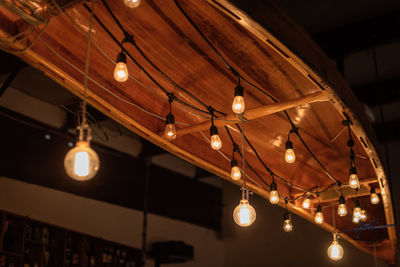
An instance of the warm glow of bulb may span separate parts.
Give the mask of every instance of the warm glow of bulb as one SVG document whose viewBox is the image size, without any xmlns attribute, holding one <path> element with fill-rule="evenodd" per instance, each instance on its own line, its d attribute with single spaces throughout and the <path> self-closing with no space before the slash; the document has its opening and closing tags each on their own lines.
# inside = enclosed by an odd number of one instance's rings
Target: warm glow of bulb
<svg viewBox="0 0 400 267">
<path fill-rule="evenodd" d="M 239 180 L 241 177 L 241 172 L 239 167 L 237 166 L 235 166 L 231 168 L 231 178 L 234 180 Z"/>
<path fill-rule="evenodd" d="M 285 160 L 287 163 L 291 163 L 295 162 L 296 157 L 295 156 L 294 150 L 292 149 L 286 149 L 285 156 Z"/>
<path fill-rule="evenodd" d="M 232 109 L 234 113 L 239 114 L 244 112 L 245 108 L 244 97 L 242 96 L 235 96 L 234 100 L 232 104 Z"/>
<path fill-rule="evenodd" d="M 286 219 L 288 220 L 284 220 L 283 226 L 283 230 L 286 232 L 288 232 L 292 231 L 293 227 L 293 226 L 290 219 Z"/>
<path fill-rule="evenodd" d="M 359 223 L 359 222 L 361 218 L 361 208 L 359 207 L 355 207 L 353 211 L 353 222 L 355 223 Z"/>
<path fill-rule="evenodd" d="M 233 217 L 235 222 L 240 226 L 244 227 L 249 226 L 254 222 L 256 218 L 256 214 L 255 209 L 251 206 L 247 200 L 243 199 L 242 199 L 239 204 L 235 209 L 233 213 Z"/>
<path fill-rule="evenodd" d="M 217 150 L 218 150 L 222 147 L 222 143 L 220 138 L 219 135 L 212 135 L 211 138 L 211 145 L 212 149 Z"/>
<path fill-rule="evenodd" d="M 361 212 L 360 219 L 361 221 L 365 222 L 367 219 L 367 215 L 366 210 L 362 210 Z"/>
<path fill-rule="evenodd" d="M 166 125 L 165 131 L 164 133 L 166 138 L 170 140 L 172 140 L 176 138 L 176 131 L 175 124 L 171 123 Z"/>
<path fill-rule="evenodd" d="M 64 166 L 67 173 L 70 177 L 76 180 L 83 181 L 91 179 L 97 172 L 99 168 L 99 159 L 95 151 L 91 149 L 87 142 L 78 142 L 76 146 L 67 153 L 64 160 Z"/>
<path fill-rule="evenodd" d="M 315 216 L 315 222 L 318 224 L 322 224 L 324 222 L 323 213 L 321 212 L 317 212 Z"/>
<path fill-rule="evenodd" d="M 279 196 L 277 191 L 273 190 L 274 191 L 270 191 L 269 198 L 270 203 L 273 204 L 278 204 L 279 202 Z"/>
<path fill-rule="evenodd" d="M 306 209 L 309 209 L 311 206 L 311 202 L 310 198 L 306 197 L 308 198 L 305 198 L 302 204 L 302 207 Z"/>
<path fill-rule="evenodd" d="M 347 209 L 346 204 L 339 204 L 338 209 L 338 215 L 342 217 L 346 215 L 347 215 Z"/>
<path fill-rule="evenodd" d="M 128 77 L 129 77 L 128 70 L 126 63 L 122 62 L 118 62 L 115 67 L 114 72 L 114 76 L 115 80 L 119 82 L 123 82 L 127 81 Z"/>
<path fill-rule="evenodd" d="M 359 188 L 360 186 L 358 176 L 355 174 L 351 174 L 349 178 L 349 186 L 354 189 Z"/>
<path fill-rule="evenodd" d="M 371 203 L 374 204 L 378 204 L 380 201 L 379 197 L 376 193 L 372 193 L 370 199 Z"/>
<path fill-rule="evenodd" d="M 332 260 L 339 260 L 343 257 L 344 251 L 341 245 L 340 245 L 335 239 L 329 247 L 327 251 L 328 257 Z"/>
<path fill-rule="evenodd" d="M 131 8 L 135 8 L 139 6 L 141 2 L 141 0 L 124 0 L 124 4 L 128 7 Z"/>
</svg>

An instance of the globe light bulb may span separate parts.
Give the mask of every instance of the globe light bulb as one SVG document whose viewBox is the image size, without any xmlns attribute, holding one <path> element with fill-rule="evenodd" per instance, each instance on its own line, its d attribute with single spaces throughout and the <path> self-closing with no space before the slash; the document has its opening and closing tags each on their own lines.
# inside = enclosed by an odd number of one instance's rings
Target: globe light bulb
<svg viewBox="0 0 400 267">
<path fill-rule="evenodd" d="M 99 159 L 95 151 L 91 149 L 89 143 L 84 141 L 79 141 L 81 142 L 77 142 L 76 146 L 69 151 L 66 155 L 64 161 L 64 166 L 67 174 L 72 178 L 79 181 L 85 181 L 90 179 L 95 176 L 99 168 Z"/>
<path fill-rule="evenodd" d="M 345 202 L 345 200 L 343 196 L 340 196 L 339 200 L 338 211 L 338 215 L 342 217 L 346 215 L 347 215 L 347 208 Z"/>
<path fill-rule="evenodd" d="M 302 207 L 305 209 L 309 209 L 311 206 L 311 200 L 309 196 L 307 196 L 302 203 Z"/>
<path fill-rule="evenodd" d="M 366 210 L 363 209 L 361 210 L 360 219 L 363 223 L 364 222 L 367 220 L 367 215 Z"/>
<path fill-rule="evenodd" d="M 285 153 L 285 160 L 287 163 L 291 163 L 295 162 L 296 157 L 293 149 L 293 144 L 292 142 L 288 140 L 285 145 L 286 150 Z"/>
<path fill-rule="evenodd" d="M 237 179 L 238 181 L 241 177 L 241 172 L 239 167 L 238 166 L 237 159 L 236 161 L 235 159 L 231 161 L 231 178 L 236 181 Z"/>
<path fill-rule="evenodd" d="M 269 200 L 271 204 L 278 204 L 279 202 L 279 195 L 277 191 L 277 184 L 274 182 L 272 182 L 270 186 Z"/>
<path fill-rule="evenodd" d="M 242 199 L 239 205 L 234 209 L 233 216 L 235 222 L 240 226 L 245 227 L 249 226 L 254 223 L 254 222 L 256 218 L 256 212 L 254 208 L 249 204 L 248 200 L 244 199 Z"/>
<path fill-rule="evenodd" d="M 343 248 L 342 247 L 338 242 L 335 233 L 334 235 L 334 239 L 330 246 L 328 248 L 327 252 L 328 256 L 331 260 L 335 260 L 336 261 L 342 259 L 344 252 Z"/>
<path fill-rule="evenodd" d="M 283 231 L 288 232 L 292 231 L 293 227 L 291 220 L 291 218 L 290 214 L 286 211 L 284 215 Z"/>
<path fill-rule="evenodd" d="M 170 113 L 167 116 L 166 121 L 166 125 L 164 133 L 166 138 L 170 140 L 172 140 L 176 138 L 176 132 L 174 116 Z"/>
<path fill-rule="evenodd" d="M 124 4 L 129 8 L 135 8 L 139 6 L 141 2 L 141 0 L 124 0 Z"/>
<path fill-rule="evenodd" d="M 355 167 L 351 167 L 349 173 L 349 186 L 354 189 L 356 189 L 360 187 L 359 180 L 357 174 L 356 168 Z"/>
<path fill-rule="evenodd" d="M 222 145 L 221 139 L 220 138 L 218 134 L 218 130 L 213 124 L 210 128 L 211 142 L 211 148 L 215 150 L 217 150 L 221 149 Z"/>
<path fill-rule="evenodd" d="M 315 223 L 320 224 L 322 224 L 324 221 L 322 209 L 323 208 L 319 205 L 317 208 L 317 211 L 315 217 Z"/>
<path fill-rule="evenodd" d="M 116 62 L 117 62 L 114 71 L 114 77 L 116 81 L 120 82 L 124 82 L 128 80 L 129 76 L 128 69 L 126 63 L 127 62 L 126 55 L 122 52 L 118 54 Z"/>
<path fill-rule="evenodd" d="M 371 193 L 370 198 L 371 204 L 374 204 L 375 205 L 379 203 L 380 201 L 379 197 L 375 191 L 375 189 L 373 188 L 371 188 Z"/>
<path fill-rule="evenodd" d="M 242 86 L 238 85 L 235 89 L 235 96 L 232 105 L 232 109 L 234 113 L 239 114 L 244 112 L 245 108 L 245 104 L 243 94 L 244 96 L 244 90 Z"/>
</svg>

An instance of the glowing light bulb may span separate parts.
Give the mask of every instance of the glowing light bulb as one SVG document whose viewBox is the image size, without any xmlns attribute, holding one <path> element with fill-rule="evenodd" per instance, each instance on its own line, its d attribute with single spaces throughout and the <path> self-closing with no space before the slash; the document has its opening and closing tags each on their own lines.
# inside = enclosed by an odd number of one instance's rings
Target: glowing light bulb
<svg viewBox="0 0 400 267">
<path fill-rule="evenodd" d="M 371 194 L 370 198 L 371 204 L 375 204 L 374 205 L 379 203 L 380 201 L 379 197 L 375 191 L 375 189 L 373 188 L 371 188 Z"/>
<path fill-rule="evenodd" d="M 241 177 L 241 172 L 239 167 L 238 166 L 237 159 L 236 161 L 235 159 L 231 161 L 231 178 L 234 180 L 239 180 Z"/>
<path fill-rule="evenodd" d="M 164 133 L 166 138 L 170 140 L 172 140 L 176 138 L 176 134 L 175 121 L 174 117 L 170 112 L 167 116 L 166 121 L 166 125 Z"/>
<path fill-rule="evenodd" d="M 356 168 L 355 167 L 351 167 L 349 173 L 349 186 L 354 189 L 358 188 L 360 187 L 359 180 L 357 174 Z"/>
<path fill-rule="evenodd" d="M 95 176 L 99 168 L 99 159 L 95 151 L 91 149 L 89 143 L 85 141 L 81 141 L 76 144 L 76 146 L 69 151 L 66 155 L 64 161 L 64 166 L 67 173 L 70 177 L 76 180 L 81 181 L 85 181 L 90 179 Z"/>
<path fill-rule="evenodd" d="M 242 86 L 238 85 L 235 89 L 235 96 L 232 105 L 232 109 L 234 113 L 239 114 L 244 112 L 245 108 L 245 104 L 243 94 L 244 96 L 244 90 Z"/>
<path fill-rule="evenodd" d="M 357 224 L 357 222 L 358 224 L 361 218 L 361 212 L 360 203 L 358 199 L 356 199 L 355 202 L 355 206 L 353 212 L 353 219 L 352 217 L 353 222 Z"/>
<path fill-rule="evenodd" d="M 347 215 L 347 208 L 345 202 L 345 200 L 343 196 L 340 196 L 339 200 L 338 211 L 338 215 L 342 217 L 346 215 Z"/>
<path fill-rule="evenodd" d="M 116 62 L 117 62 L 114 71 L 114 76 L 115 80 L 119 82 L 123 82 L 127 81 L 129 76 L 128 69 L 126 63 L 127 62 L 126 55 L 122 52 L 118 54 Z"/>
<path fill-rule="evenodd" d="M 270 186 L 269 200 L 271 204 L 278 204 L 279 202 L 279 195 L 277 191 L 277 184 L 273 181 Z"/>
<path fill-rule="evenodd" d="M 292 142 L 288 140 L 285 144 L 286 151 L 285 152 L 285 160 L 287 163 L 291 163 L 295 162 L 296 157 L 293 149 L 293 144 Z"/>
<path fill-rule="evenodd" d="M 288 232 L 292 231 L 293 227 L 291 220 L 291 218 L 290 214 L 286 211 L 284 215 L 283 231 Z"/>
<path fill-rule="evenodd" d="M 335 233 L 334 235 L 334 239 L 330 246 L 328 248 L 327 252 L 328 256 L 331 260 L 335 260 L 336 261 L 342 259 L 344 252 L 343 248 L 342 247 L 338 242 Z"/>
<path fill-rule="evenodd" d="M 322 209 L 323 208 L 319 205 L 317 208 L 317 211 L 315 217 L 315 223 L 320 224 L 322 224 L 324 221 Z"/>
<path fill-rule="evenodd" d="M 305 209 L 309 209 L 311 206 L 311 200 L 309 196 L 307 196 L 304 200 L 302 204 L 302 207 Z"/>
<path fill-rule="evenodd" d="M 220 138 L 218 134 L 218 130 L 213 124 L 210 128 L 211 142 L 211 148 L 215 150 L 219 150 L 222 146 L 222 143 Z"/>
<path fill-rule="evenodd" d="M 244 199 L 242 199 L 239 204 L 235 209 L 233 213 L 233 217 L 235 222 L 240 226 L 245 227 L 249 226 L 254 223 L 254 222 L 256 218 L 256 212 L 254 208 L 249 204 L 248 200 Z"/>
<path fill-rule="evenodd" d="M 135 8 L 139 6 L 141 2 L 141 0 L 124 0 L 124 4 L 128 7 L 131 8 Z"/>
<path fill-rule="evenodd" d="M 363 223 L 364 222 L 367 220 L 367 215 L 366 210 L 363 209 L 361 210 L 360 219 Z"/>
</svg>

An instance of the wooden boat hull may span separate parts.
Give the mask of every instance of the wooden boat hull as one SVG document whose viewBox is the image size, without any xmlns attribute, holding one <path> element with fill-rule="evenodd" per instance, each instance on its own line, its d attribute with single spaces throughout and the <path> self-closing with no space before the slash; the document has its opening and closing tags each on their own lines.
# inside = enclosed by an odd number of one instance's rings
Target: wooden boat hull
<svg viewBox="0 0 400 267">
<path fill-rule="evenodd" d="M 375 148 L 376 140 L 370 124 L 364 114 L 362 107 L 341 75 L 312 39 L 281 10 L 271 3 L 265 1 L 189 0 L 178 1 L 199 28 L 243 76 L 272 95 L 281 103 L 319 92 L 330 101 L 306 104 L 287 110 L 309 146 L 329 170 L 343 183 L 347 183 L 348 169 L 348 158 L 347 137 L 344 133 L 332 142 L 336 135 L 343 129 L 342 120 L 348 117 L 352 123 L 359 176 L 363 183 L 379 187 L 383 204 L 376 207 L 368 204 L 368 196 L 361 197 L 369 213 L 380 220 L 379 225 L 395 223 L 388 182 Z M 167 96 L 132 62 L 128 62 L 129 71 L 137 81 L 118 83 L 113 80 L 114 59 L 121 49 L 96 22 L 93 33 L 94 44 L 90 59 L 88 102 L 101 111 L 136 133 L 168 151 L 227 180 L 240 184 L 230 179 L 230 160 L 233 148 L 225 131 L 221 127 L 220 134 L 223 141 L 222 155 L 210 149 L 207 131 L 182 135 L 170 143 L 159 133 L 163 131 L 165 122 L 150 113 L 165 117 L 168 112 Z M 188 22 L 172 0 L 165 1 L 147 0 L 139 8 L 131 10 L 124 7 L 121 1 L 109 1 L 110 6 L 148 56 L 168 75 L 202 101 L 226 113 L 231 113 L 231 101 L 237 80 L 225 67 L 214 52 Z M 83 97 L 83 71 L 85 61 L 89 12 L 80 4 L 67 11 L 68 16 L 62 15 L 51 18 L 49 25 L 32 48 L 18 55 L 78 96 Z M 296 185 L 307 188 L 317 185 L 323 188 L 332 183 L 298 140 L 293 137 L 297 158 L 296 163 L 289 166 L 283 160 L 284 144 L 291 126 L 279 112 L 246 123 L 246 134 L 266 164 L 278 174 Z M 378 258 L 394 263 L 396 239 L 394 226 L 386 229 L 366 233 L 357 238 L 353 233 L 342 234 L 343 238 L 364 251 L 372 253 L 372 243 L 376 244 Z M 253 151 L 247 145 L 246 158 L 256 172 L 249 171 L 249 186 L 252 191 L 266 198 L 270 197 L 266 184 L 271 183 L 271 179 Z M 173 86 L 148 64 L 132 46 L 125 47 L 164 88 L 199 109 L 205 109 L 186 94 Z M 174 114 L 177 122 L 193 125 L 208 121 L 204 114 L 191 110 L 178 103 L 174 103 Z M 14 25 L 21 25 L 20 19 L 1 8 L 1 36 L 13 36 L 22 30 Z M 273 103 L 269 98 L 245 84 L 246 108 L 250 109 Z M 123 35 L 100 2 L 96 2 L 95 13 L 119 40 L 123 40 Z M 292 212 L 314 222 L 314 211 L 302 210 L 300 200 L 288 205 Z M 277 180 L 280 194 L 291 197 L 298 196 L 301 192 Z M 333 231 L 330 207 L 324 209 L 325 223 L 320 226 L 328 231 Z M 339 230 L 354 228 L 349 217 L 335 220 Z M 10 43 L 6 48 L 19 50 L 30 44 L 35 36 L 31 36 L 26 43 Z M 240 132 L 234 127 L 230 127 L 234 141 L 240 144 Z M 326 196 L 327 203 L 333 199 Z"/>
</svg>

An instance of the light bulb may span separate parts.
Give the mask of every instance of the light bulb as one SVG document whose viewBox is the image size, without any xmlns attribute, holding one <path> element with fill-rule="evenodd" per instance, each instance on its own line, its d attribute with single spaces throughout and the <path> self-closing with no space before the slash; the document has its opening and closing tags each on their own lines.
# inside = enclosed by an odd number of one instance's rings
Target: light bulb
<svg viewBox="0 0 400 267">
<path fill-rule="evenodd" d="M 370 198 L 371 204 L 375 204 L 374 205 L 379 203 L 380 201 L 379 197 L 375 191 L 375 189 L 373 188 L 371 188 L 371 194 Z"/>
<path fill-rule="evenodd" d="M 302 207 L 305 209 L 309 209 L 311 206 L 311 201 L 309 196 L 307 196 L 304 200 L 302 204 Z"/>
<path fill-rule="evenodd" d="M 234 180 L 239 180 L 241 177 L 241 172 L 239 167 L 238 166 L 237 160 L 233 159 L 231 162 L 231 178 Z"/>
<path fill-rule="evenodd" d="M 356 206 L 353 211 L 353 219 L 352 217 L 353 222 L 357 224 L 357 222 L 358 224 L 361 218 L 361 208 L 358 206 Z"/>
<path fill-rule="evenodd" d="M 210 128 L 211 142 L 211 148 L 215 150 L 219 150 L 222 146 L 222 143 L 220 138 L 218 134 L 218 130 L 213 124 Z"/>
<path fill-rule="evenodd" d="M 243 227 L 250 226 L 255 221 L 256 217 L 256 212 L 254 208 L 249 204 L 248 200 L 244 199 L 242 199 L 239 205 L 234 209 L 233 216 L 234 220 L 238 225 Z"/>
<path fill-rule="evenodd" d="M 278 204 L 279 202 L 279 195 L 277 191 L 277 184 L 274 182 L 272 182 L 270 186 L 269 200 L 271 204 Z"/>
<path fill-rule="evenodd" d="M 343 196 L 340 196 L 339 200 L 338 211 L 338 215 L 342 217 L 346 215 L 347 215 L 347 208 L 345 202 L 345 200 Z"/>
<path fill-rule="evenodd" d="M 129 76 L 128 71 L 128 69 L 126 63 L 127 62 L 126 55 L 122 52 L 118 54 L 116 62 L 117 62 L 114 71 L 114 76 L 115 80 L 119 82 L 123 82 L 127 81 Z"/>
<path fill-rule="evenodd" d="M 338 242 L 336 238 L 336 235 L 334 235 L 334 239 L 330 246 L 329 246 L 327 251 L 328 257 L 332 260 L 338 260 L 342 259 L 344 252 L 344 251 L 342 247 Z"/>
<path fill-rule="evenodd" d="M 166 122 L 165 132 L 165 137 L 170 140 L 172 140 L 176 138 L 176 132 L 174 116 L 170 113 L 167 115 Z"/>
<path fill-rule="evenodd" d="M 244 112 L 245 108 L 245 104 L 243 94 L 244 96 L 244 90 L 242 86 L 238 85 L 235 89 L 235 96 L 232 105 L 232 109 L 234 113 L 239 114 Z"/>
<path fill-rule="evenodd" d="M 363 223 L 364 222 L 367 220 L 367 215 L 366 210 L 363 209 L 361 210 L 360 219 Z"/>
<path fill-rule="evenodd" d="M 97 172 L 99 168 L 99 160 L 98 156 L 95 151 L 91 149 L 89 143 L 85 141 L 77 142 L 76 146 L 69 151 L 66 155 L 64 161 L 64 166 L 67 173 L 70 177 L 76 180 L 81 181 L 85 181 L 91 179 Z"/>
<path fill-rule="evenodd" d="M 292 231 L 293 227 L 291 220 L 291 218 L 290 214 L 286 211 L 284 215 L 283 231 L 288 232 Z"/>
<path fill-rule="evenodd" d="M 322 209 L 323 208 L 319 205 L 317 208 L 317 211 L 315 217 L 315 223 L 320 224 L 322 224 L 324 221 Z"/>
<path fill-rule="evenodd" d="M 360 187 L 359 180 L 357 174 L 356 168 L 355 167 L 351 167 L 349 173 L 349 186 L 354 189 L 356 189 Z"/>
<path fill-rule="evenodd" d="M 286 150 L 285 153 L 285 160 L 287 163 L 291 163 L 295 162 L 296 157 L 293 149 L 293 144 L 292 142 L 288 140 L 285 145 Z"/>
<path fill-rule="evenodd" d="M 124 0 L 124 4 L 128 7 L 131 8 L 135 8 L 139 6 L 141 2 L 141 0 Z"/>
</svg>

